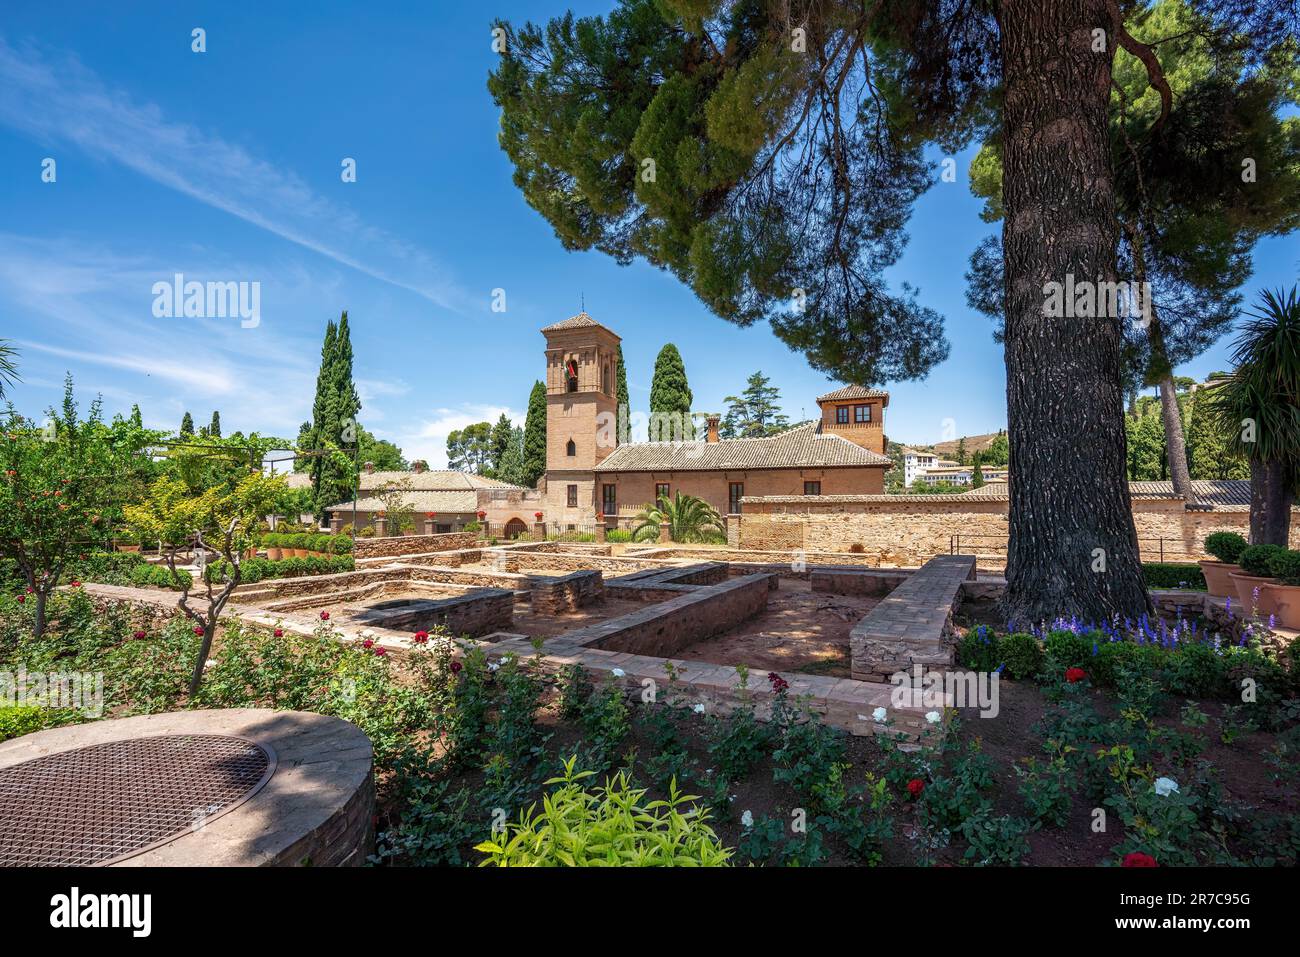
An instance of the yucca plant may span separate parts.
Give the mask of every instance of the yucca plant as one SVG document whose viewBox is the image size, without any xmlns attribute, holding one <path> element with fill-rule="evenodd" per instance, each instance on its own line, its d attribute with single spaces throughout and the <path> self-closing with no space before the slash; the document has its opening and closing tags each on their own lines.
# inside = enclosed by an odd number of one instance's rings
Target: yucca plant
<svg viewBox="0 0 1300 957">
<path fill-rule="evenodd" d="M 1250 543 L 1287 545 L 1290 525 L 1290 508 L 1300 490 L 1300 286 L 1287 291 L 1263 290 L 1256 312 L 1247 313 L 1248 319 L 1232 348 L 1233 374 L 1211 391 L 1210 403 L 1229 439 L 1231 447 L 1249 461 L 1251 472 Z"/>
<path fill-rule="evenodd" d="M 595 774 L 591 771 L 575 771 L 576 755 L 564 762 L 562 775 L 545 783 L 559 788 L 545 797 L 540 812 L 536 804 L 475 849 L 487 855 L 480 866 L 526 867 L 531 866 L 681 866 L 686 867 L 725 866 L 731 855 L 709 825 L 707 810 L 691 803 L 698 798 L 680 793 L 673 779 L 668 800 L 643 801 L 647 790 L 631 788 L 626 772 L 620 772 L 603 786 L 587 791 L 582 782 Z"/>
<path fill-rule="evenodd" d="M 678 492 L 672 499 L 661 495 L 657 505 L 645 508 L 634 518 L 633 538 L 640 540 L 643 532 L 652 529 L 657 533 L 660 526 L 665 522 L 669 524 L 670 538 L 676 542 L 698 542 L 725 537 L 725 529 L 718 511 L 703 499 Z"/>
</svg>

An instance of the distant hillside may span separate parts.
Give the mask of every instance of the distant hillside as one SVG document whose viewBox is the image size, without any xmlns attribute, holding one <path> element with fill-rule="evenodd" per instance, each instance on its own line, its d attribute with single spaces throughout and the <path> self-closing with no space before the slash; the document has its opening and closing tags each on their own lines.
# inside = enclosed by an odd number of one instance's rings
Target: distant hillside
<svg viewBox="0 0 1300 957">
<path fill-rule="evenodd" d="M 964 437 L 965 447 L 967 455 L 987 450 L 1000 433 L 995 432 L 989 434 L 969 436 Z M 935 452 L 945 458 L 955 458 L 960 440 L 956 440 L 937 443 L 932 447 Z"/>
</svg>

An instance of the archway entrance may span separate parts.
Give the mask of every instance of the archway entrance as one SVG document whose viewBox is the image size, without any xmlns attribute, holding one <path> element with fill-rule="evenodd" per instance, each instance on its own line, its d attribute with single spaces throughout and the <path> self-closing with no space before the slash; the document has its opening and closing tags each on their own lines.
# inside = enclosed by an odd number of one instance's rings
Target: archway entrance
<svg viewBox="0 0 1300 957">
<path fill-rule="evenodd" d="M 512 518 L 506 524 L 504 528 L 504 534 L 507 539 L 514 539 L 527 532 L 527 524 L 518 518 Z"/>
</svg>

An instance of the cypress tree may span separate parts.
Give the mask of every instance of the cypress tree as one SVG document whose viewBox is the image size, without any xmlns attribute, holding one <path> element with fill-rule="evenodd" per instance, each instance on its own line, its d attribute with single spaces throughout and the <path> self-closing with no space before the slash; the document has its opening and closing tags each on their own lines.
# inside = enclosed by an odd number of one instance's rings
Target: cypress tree
<svg viewBox="0 0 1300 957">
<path fill-rule="evenodd" d="M 182 422 L 180 428 L 179 434 L 182 436 L 192 436 L 194 433 L 194 426 L 192 416 L 187 410 L 183 416 Z"/>
<path fill-rule="evenodd" d="M 670 342 L 662 348 L 656 359 L 650 394 L 651 440 L 691 439 L 694 431 L 690 416 L 693 396 L 688 384 L 683 360 L 676 346 Z M 675 433 L 675 424 L 679 419 L 681 423 L 681 436 Z"/>
<path fill-rule="evenodd" d="M 631 413 L 626 371 L 621 343 L 618 347 L 617 358 L 617 401 L 618 405 L 617 416 L 616 444 L 625 438 L 626 425 Z"/>
<path fill-rule="evenodd" d="M 507 447 L 501 459 L 496 477 L 501 480 L 516 485 L 526 485 L 524 474 L 524 429 L 516 426 L 512 428 Z"/>
<path fill-rule="evenodd" d="M 321 358 L 312 410 L 312 426 L 307 438 L 306 446 L 308 450 L 319 453 L 326 448 L 331 391 L 332 373 L 336 352 L 337 324 L 331 319 L 327 326 L 321 353 Z M 322 485 L 325 469 L 325 458 L 318 454 L 311 459 L 310 471 L 312 479 L 313 495 L 317 513 L 320 514 L 327 503 L 322 503 Z"/>
<path fill-rule="evenodd" d="M 490 477 L 501 478 L 502 461 L 508 449 L 513 431 L 512 424 L 503 412 L 496 423 L 492 428 L 489 441 L 490 449 L 488 468 L 485 472 Z"/>
<path fill-rule="evenodd" d="M 523 457 L 522 484 L 533 488 L 546 471 L 546 387 L 541 381 L 537 381 L 531 390 L 525 423 Z"/>
<path fill-rule="evenodd" d="M 222 435 L 219 411 L 214 410 L 208 432 L 209 437 L 216 438 L 222 437 Z"/>
<path fill-rule="evenodd" d="M 319 448 L 335 448 L 350 452 L 356 445 L 358 434 L 357 416 L 360 410 L 360 399 L 353 380 L 353 352 L 347 311 L 343 311 L 331 338 L 327 328 L 326 346 L 329 350 L 328 359 L 323 349 L 321 375 L 318 379 L 318 390 L 323 379 L 323 417 L 316 420 L 316 440 Z M 354 488 L 355 474 L 351 462 L 345 463 L 322 457 L 315 482 L 317 515 L 323 519 L 326 508 L 350 497 Z"/>
</svg>

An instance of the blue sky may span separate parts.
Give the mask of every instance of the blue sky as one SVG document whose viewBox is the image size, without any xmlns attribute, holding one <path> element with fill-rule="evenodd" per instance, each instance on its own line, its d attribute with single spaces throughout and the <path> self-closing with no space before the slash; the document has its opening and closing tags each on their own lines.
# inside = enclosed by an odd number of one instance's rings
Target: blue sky
<svg viewBox="0 0 1300 957">
<path fill-rule="evenodd" d="M 543 19 L 569 8 L 581 14 L 607 11 L 610 3 L 457 4 L 387 3 L 380 8 L 327 2 L 304 5 L 173 3 L 4 5 L 0 18 L 0 333 L 18 345 L 23 381 L 11 391 L 16 406 L 33 416 L 58 399 L 66 369 L 84 398 L 100 392 L 110 414 L 139 402 L 148 425 L 174 429 L 187 409 L 201 425 L 218 408 L 225 428 L 293 436 L 309 414 L 324 323 L 349 310 L 365 426 L 416 456 L 443 463 L 447 431 L 505 412 L 518 420 L 542 363 L 541 326 L 586 310 L 622 336 L 634 409 L 645 409 L 655 353 L 668 340 L 679 345 L 699 410 L 718 410 L 756 368 L 771 376 L 792 419 L 813 414 L 815 396 L 835 386 L 762 328 L 740 329 L 711 316 L 674 278 L 642 263 L 622 268 L 598 253 L 567 253 L 511 183 L 512 168 L 495 142 L 499 115 L 486 90 L 492 17 Z M 922 382 L 892 383 L 886 432 L 905 442 L 937 442 L 950 419 L 958 434 L 989 432 L 1006 425 L 1004 367 L 986 319 L 965 307 L 963 274 L 970 252 L 988 231 L 964 182 L 971 153 L 958 157 L 958 182 L 936 184 L 914 209 L 909 248 L 890 278 L 919 287 L 921 300 L 946 316 L 952 356 Z M 246 329 L 235 319 L 155 318 L 152 285 L 180 273 L 197 280 L 260 282 L 261 322 Z M 1249 290 L 1295 281 L 1297 250 L 1293 238 L 1261 242 Z M 1178 372 L 1198 376 L 1227 365 L 1223 343 Z M 191 52 L 193 28 L 206 30 L 207 53 Z M 356 159 L 357 182 L 339 178 L 344 157 Z M 56 160 L 56 182 L 41 182 L 42 161 Z M 490 310 L 495 288 L 506 290 L 506 313 Z"/>
</svg>

